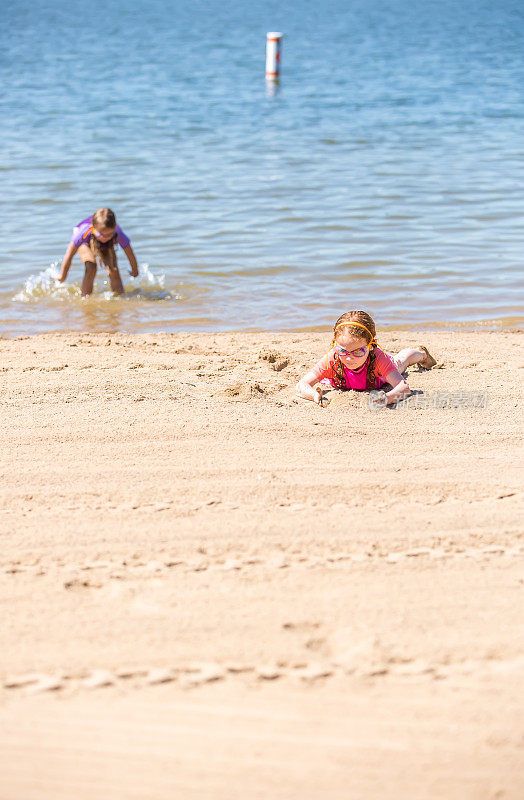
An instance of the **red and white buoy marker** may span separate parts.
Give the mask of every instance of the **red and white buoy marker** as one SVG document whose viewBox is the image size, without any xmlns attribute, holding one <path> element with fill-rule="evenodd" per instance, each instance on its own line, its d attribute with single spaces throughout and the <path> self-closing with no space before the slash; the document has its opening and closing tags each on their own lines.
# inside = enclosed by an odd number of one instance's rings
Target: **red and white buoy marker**
<svg viewBox="0 0 524 800">
<path fill-rule="evenodd" d="M 267 32 L 266 55 L 266 80 L 273 81 L 278 81 L 280 76 L 281 54 L 281 43 L 283 34 L 279 32 Z"/>
</svg>

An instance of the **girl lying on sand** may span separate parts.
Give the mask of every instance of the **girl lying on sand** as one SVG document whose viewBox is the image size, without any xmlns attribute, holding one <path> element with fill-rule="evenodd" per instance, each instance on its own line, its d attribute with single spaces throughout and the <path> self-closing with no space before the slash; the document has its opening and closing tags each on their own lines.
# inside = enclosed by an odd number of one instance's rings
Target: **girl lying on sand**
<svg viewBox="0 0 524 800">
<path fill-rule="evenodd" d="M 322 387 L 314 385 L 320 382 L 337 389 L 353 389 L 359 391 L 379 389 L 386 383 L 393 388 L 387 392 L 382 391 L 376 401 L 381 405 L 389 405 L 405 398 L 410 394 L 410 389 L 402 374 L 408 366 L 416 364 L 428 370 L 437 363 L 424 346 L 403 349 L 395 356 L 391 356 L 379 347 L 375 339 L 376 333 L 375 325 L 372 319 L 366 312 L 357 310 L 345 313 L 335 322 L 332 346 L 328 352 L 297 384 L 296 392 L 305 399 L 312 400 L 322 406 Z"/>
<path fill-rule="evenodd" d="M 91 216 L 81 222 L 74 228 L 72 238 L 64 256 L 58 281 L 62 283 L 66 280 L 73 257 L 77 251 L 85 267 L 85 271 L 81 291 L 83 297 L 92 293 L 97 267 L 97 261 L 103 263 L 106 268 L 112 291 L 120 295 L 124 291 L 121 278 L 117 264 L 117 259 L 114 246 L 116 242 L 123 248 L 131 267 L 130 274 L 135 278 L 138 274 L 138 265 L 129 239 L 116 222 L 115 214 L 108 208 L 100 208 Z"/>
</svg>

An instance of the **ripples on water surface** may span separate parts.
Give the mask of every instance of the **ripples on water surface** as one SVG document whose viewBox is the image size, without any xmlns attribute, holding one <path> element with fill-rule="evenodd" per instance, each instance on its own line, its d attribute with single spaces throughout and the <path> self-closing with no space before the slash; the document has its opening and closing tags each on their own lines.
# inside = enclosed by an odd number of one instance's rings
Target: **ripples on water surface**
<svg viewBox="0 0 524 800">
<path fill-rule="evenodd" d="M 522 188 L 524 184 L 523 89 L 524 13 L 520 0 L 444 2 L 306 0 L 278 3 L 154 0 L 146 5 L 133 0 L 90 7 L 68 0 L 39 3 L 22 0 L 5 8 L 0 37 L 1 97 L 0 334 L 69 329 L 145 331 L 191 329 L 284 328 L 331 324 L 341 311 L 357 305 L 369 309 L 381 325 L 495 320 L 514 325 L 522 311 Z M 51 277 L 76 223 L 102 204 L 113 207 L 144 268 L 137 282 L 127 278 L 128 295 L 112 299 L 102 276 L 91 299 L 80 300 L 81 265 L 74 261 L 66 287 L 56 287 Z M 284 30 L 282 85 L 272 90 L 264 81 L 265 33 Z M 127 274 L 127 262 L 122 252 L 119 266 Z"/>
</svg>

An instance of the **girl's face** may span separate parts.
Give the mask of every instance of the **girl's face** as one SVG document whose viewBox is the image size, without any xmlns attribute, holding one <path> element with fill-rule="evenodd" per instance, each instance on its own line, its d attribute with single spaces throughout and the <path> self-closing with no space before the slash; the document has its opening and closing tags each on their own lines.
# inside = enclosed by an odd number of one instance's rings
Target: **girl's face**
<svg viewBox="0 0 524 800">
<path fill-rule="evenodd" d="M 360 368 L 366 361 L 369 351 L 369 345 L 366 339 L 343 331 L 337 336 L 335 347 L 335 351 L 338 355 L 344 366 L 353 370 Z"/>
<path fill-rule="evenodd" d="M 116 229 L 105 228 L 104 226 L 99 228 L 94 228 L 94 234 L 98 240 L 104 243 L 109 241 L 114 235 Z"/>
</svg>

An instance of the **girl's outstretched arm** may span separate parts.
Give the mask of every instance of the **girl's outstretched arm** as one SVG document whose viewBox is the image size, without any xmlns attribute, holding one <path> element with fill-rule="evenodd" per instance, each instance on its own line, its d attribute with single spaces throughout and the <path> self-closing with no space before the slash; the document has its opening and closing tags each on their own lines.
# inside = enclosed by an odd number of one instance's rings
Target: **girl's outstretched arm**
<svg viewBox="0 0 524 800">
<path fill-rule="evenodd" d="M 74 255 L 77 251 L 78 248 L 75 246 L 73 242 L 70 242 L 68 246 L 62 262 L 60 274 L 57 279 L 59 282 L 63 282 L 66 280 L 72 261 Z"/>
<path fill-rule="evenodd" d="M 393 387 L 386 395 L 387 405 L 394 403 L 410 395 L 411 391 L 408 384 L 401 374 L 401 373 L 396 370 L 392 370 L 386 377 L 386 381 Z"/>
<path fill-rule="evenodd" d="M 131 245 L 129 245 L 124 249 L 124 253 L 125 252 L 131 267 L 131 270 L 130 274 L 134 277 L 138 277 L 138 266 L 136 258 L 133 250 Z"/>
<path fill-rule="evenodd" d="M 296 386 L 296 393 L 301 397 L 308 400 L 311 400 L 322 406 L 322 391 L 320 387 L 313 388 L 318 382 L 318 378 L 316 372 L 312 370 L 302 377 Z"/>
</svg>

